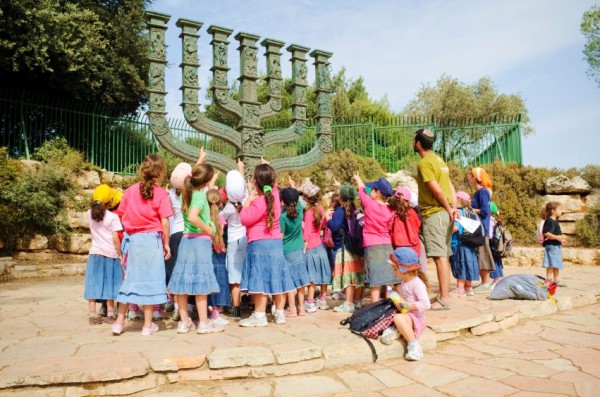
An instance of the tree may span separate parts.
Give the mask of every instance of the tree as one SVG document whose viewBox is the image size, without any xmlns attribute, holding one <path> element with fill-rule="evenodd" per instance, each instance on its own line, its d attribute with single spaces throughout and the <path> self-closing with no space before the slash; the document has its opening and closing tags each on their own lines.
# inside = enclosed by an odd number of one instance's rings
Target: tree
<svg viewBox="0 0 600 397">
<path fill-rule="evenodd" d="M 587 72 L 589 77 L 595 79 L 600 86 L 600 6 L 595 5 L 585 12 L 584 12 L 581 24 L 581 31 L 587 40 L 583 51 L 585 58 L 589 65 Z"/>
<path fill-rule="evenodd" d="M 140 105 L 147 102 L 145 90 L 148 65 L 146 58 L 147 40 L 143 34 L 144 26 L 142 16 L 144 9 L 152 0 L 26 0 L 20 1 L 0 0 L 0 16 L 2 20 L 0 27 L 0 85 L 4 87 L 29 90 L 51 95 L 114 106 L 122 113 L 134 113 Z"/>
</svg>

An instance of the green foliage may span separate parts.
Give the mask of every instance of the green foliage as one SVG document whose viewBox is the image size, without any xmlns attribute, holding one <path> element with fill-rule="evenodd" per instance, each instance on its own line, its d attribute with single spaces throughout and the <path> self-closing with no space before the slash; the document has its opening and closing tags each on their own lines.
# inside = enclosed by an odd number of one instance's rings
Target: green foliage
<svg viewBox="0 0 600 397">
<path fill-rule="evenodd" d="M 11 189 L 21 173 L 23 172 L 23 168 L 21 164 L 16 160 L 9 159 L 7 149 L 3 147 L 0 147 L 0 192 L 5 191 Z"/>
<path fill-rule="evenodd" d="M 586 43 L 583 51 L 585 58 L 588 63 L 589 67 L 587 71 L 588 76 L 593 79 L 600 85 L 600 5 L 594 5 L 588 10 L 584 12 L 580 28 L 582 33 L 586 39 Z"/>
<path fill-rule="evenodd" d="M 600 246 L 600 200 L 590 209 L 583 219 L 576 221 L 576 234 L 578 242 L 579 242 L 585 246 L 592 247 L 596 247 Z"/>
<path fill-rule="evenodd" d="M 46 142 L 36 149 L 33 155 L 33 159 L 45 163 L 52 163 L 64 168 L 70 172 L 78 173 L 81 170 L 90 170 L 92 166 L 91 164 L 85 161 L 82 153 L 70 147 L 67 141 L 63 136 Z"/>
<path fill-rule="evenodd" d="M 584 180 L 588 182 L 592 188 L 600 188 L 600 165 L 593 165 L 589 164 L 582 168 L 581 172 L 581 176 Z"/>
<path fill-rule="evenodd" d="M 140 103 L 146 103 L 145 84 L 148 68 L 146 57 L 147 39 L 144 33 L 142 15 L 144 8 L 151 1 L 131 0 L 100 1 L 96 0 L 63 1 L 59 0 L 0 0 L 0 12 L 2 16 L 0 27 L 0 79 L 8 85 L 18 89 L 34 90 L 107 105 L 115 105 L 125 113 L 135 113 Z"/>
</svg>

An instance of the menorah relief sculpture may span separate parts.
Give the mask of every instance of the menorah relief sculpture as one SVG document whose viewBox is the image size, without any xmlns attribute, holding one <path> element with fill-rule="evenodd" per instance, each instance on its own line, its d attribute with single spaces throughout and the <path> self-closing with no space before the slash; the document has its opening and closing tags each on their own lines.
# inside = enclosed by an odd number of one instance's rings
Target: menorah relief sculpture
<svg viewBox="0 0 600 397">
<path fill-rule="evenodd" d="M 281 51 L 285 43 L 271 39 L 265 39 L 259 44 L 265 49 L 266 65 L 266 79 L 268 87 L 268 101 L 262 105 L 258 100 L 257 43 L 260 37 L 252 34 L 239 32 L 235 37 L 239 44 L 240 62 L 239 101 L 229 95 L 227 58 L 229 41 L 232 30 L 217 26 L 210 26 L 207 31 L 212 37 L 213 63 L 211 68 L 212 82 L 210 89 L 214 102 L 219 109 L 233 116 L 239 122 L 236 129 L 209 119 L 200 111 L 198 72 L 200 66 L 198 57 L 197 44 L 202 23 L 180 18 L 176 24 L 181 30 L 182 46 L 182 105 L 184 116 L 188 124 L 199 132 L 225 141 L 236 148 L 237 154 L 247 165 L 250 172 L 259 161 L 265 147 L 298 139 L 307 130 L 306 101 L 308 84 L 306 58 L 309 48 L 294 44 L 285 48 L 291 54 L 292 72 L 292 121 L 290 127 L 284 130 L 265 134 L 260 121 L 276 114 L 282 110 L 282 86 Z M 170 15 L 146 11 L 145 16 L 149 32 L 149 106 L 148 115 L 152 132 L 162 147 L 177 156 L 189 161 L 196 161 L 198 148 L 177 139 L 172 133 L 166 119 L 165 102 L 165 68 L 166 64 L 165 35 Z M 331 125 L 331 97 L 329 63 L 332 53 L 314 49 L 309 55 L 314 59 L 316 79 L 317 113 L 315 120 L 317 141 L 315 146 L 306 154 L 293 157 L 272 160 L 270 164 L 278 171 L 288 171 L 301 169 L 316 162 L 333 148 Z M 235 168 L 235 160 L 207 149 L 207 161 L 219 169 L 226 171 Z"/>
</svg>

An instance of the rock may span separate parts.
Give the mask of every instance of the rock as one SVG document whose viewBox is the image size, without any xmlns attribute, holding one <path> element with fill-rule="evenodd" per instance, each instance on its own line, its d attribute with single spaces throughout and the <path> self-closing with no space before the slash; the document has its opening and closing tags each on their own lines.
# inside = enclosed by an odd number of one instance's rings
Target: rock
<svg viewBox="0 0 600 397">
<path fill-rule="evenodd" d="M 545 185 L 545 189 L 547 194 L 571 194 L 576 193 L 587 194 L 591 192 L 591 188 L 589 184 L 580 176 L 576 176 L 572 178 L 569 178 L 563 175 L 558 175 L 560 176 L 551 177 L 546 180 Z"/>
<path fill-rule="evenodd" d="M 20 162 L 27 171 L 33 171 L 33 172 L 37 171 L 42 164 L 41 162 L 33 160 L 19 160 Z"/>
<path fill-rule="evenodd" d="M 54 241 L 54 246 L 57 251 L 61 252 L 83 254 L 88 253 L 91 246 L 91 234 L 77 233 L 70 233 L 69 238 L 59 237 L 57 236 Z"/>
<path fill-rule="evenodd" d="M 321 348 L 308 342 L 298 341 L 273 345 L 272 344 L 271 348 L 275 356 L 275 358 L 278 364 L 284 364 L 302 361 L 322 357 L 322 352 Z"/>
<path fill-rule="evenodd" d="M 566 213 L 568 214 L 564 214 L 560 217 L 560 221 L 562 225 L 562 222 L 574 222 L 578 220 L 580 220 L 584 218 L 586 214 L 584 213 Z"/>
<path fill-rule="evenodd" d="M 576 226 L 575 222 L 562 222 L 561 220 L 560 224 L 561 230 L 563 234 L 570 235 L 575 235 L 576 233 Z"/>
<path fill-rule="evenodd" d="M 600 189 L 596 188 L 592 189 L 592 193 L 587 196 L 586 197 L 586 203 L 589 208 L 593 207 L 599 203 L 600 203 Z"/>
<path fill-rule="evenodd" d="M 115 175 L 113 172 L 110 172 L 102 168 L 100 176 L 101 183 L 111 185 L 113 182 Z"/>
<path fill-rule="evenodd" d="M 586 204 L 581 200 L 581 196 L 578 194 L 572 194 L 568 195 L 548 195 L 542 196 L 544 203 L 544 207 L 549 201 L 558 202 L 564 213 L 571 213 L 575 212 L 577 213 L 586 212 L 587 208 Z"/>
<path fill-rule="evenodd" d="M 224 348 L 218 347 L 207 357 L 209 364 L 209 369 L 215 369 L 230 368 L 246 366 L 258 366 L 272 364 L 274 363 L 274 357 L 272 352 L 268 348 L 262 347 L 238 347 Z"/>
<path fill-rule="evenodd" d="M 42 235 L 36 234 L 30 241 L 28 246 L 24 246 L 25 242 L 21 240 L 17 242 L 17 250 L 40 250 L 48 248 L 48 238 Z"/>
<path fill-rule="evenodd" d="M 92 189 L 96 187 L 101 184 L 100 178 L 97 171 L 82 171 L 77 175 L 76 179 L 76 183 L 83 189 Z"/>
<path fill-rule="evenodd" d="M 477 326 L 471 328 L 470 330 L 472 334 L 476 336 L 480 336 L 489 333 L 495 332 L 499 330 L 500 330 L 500 325 L 498 322 L 492 321 L 490 322 L 484 323 Z"/>
<path fill-rule="evenodd" d="M 418 187 L 416 179 L 410 175 L 410 173 L 404 170 L 400 170 L 395 173 L 386 173 L 386 179 L 390 182 L 394 189 L 401 187 L 408 187 L 412 194 L 417 194 L 418 190 Z"/>
<path fill-rule="evenodd" d="M 80 212 L 72 210 L 67 210 L 67 223 L 69 228 L 74 229 L 89 229 L 89 223 L 87 217 L 87 211 L 83 212 Z"/>
</svg>

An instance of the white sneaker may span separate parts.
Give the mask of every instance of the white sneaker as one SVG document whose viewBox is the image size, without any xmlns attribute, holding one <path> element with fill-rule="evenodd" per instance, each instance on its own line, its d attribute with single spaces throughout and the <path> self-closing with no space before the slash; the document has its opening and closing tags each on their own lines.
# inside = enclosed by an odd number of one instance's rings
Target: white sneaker
<svg viewBox="0 0 600 397">
<path fill-rule="evenodd" d="M 178 324 L 177 329 L 177 333 L 187 333 L 196 329 L 196 325 L 194 323 L 190 318 L 188 323 L 184 323 L 183 321 L 179 321 Z"/>
<path fill-rule="evenodd" d="M 337 300 L 345 300 L 346 298 L 345 293 L 340 291 L 341 292 L 337 292 L 332 295 L 332 299 Z"/>
<path fill-rule="evenodd" d="M 204 334 L 220 332 L 224 331 L 224 328 L 214 323 L 214 322 L 210 320 L 204 323 L 198 323 L 197 332 L 199 334 Z"/>
<path fill-rule="evenodd" d="M 422 347 L 418 341 L 414 340 L 413 342 L 408 344 L 408 350 L 405 356 L 405 359 L 409 361 L 419 361 L 422 357 L 423 359 L 423 352 Z"/>
<path fill-rule="evenodd" d="M 229 321 L 224 318 L 222 317 L 224 316 L 220 316 L 217 318 L 212 320 L 216 325 L 220 326 L 224 326 L 229 325 Z"/>
<path fill-rule="evenodd" d="M 486 284 L 482 283 L 473 289 L 473 292 L 476 294 L 485 294 L 491 292 L 492 288 L 492 284 Z"/>
<path fill-rule="evenodd" d="M 400 335 L 398 331 L 395 326 L 391 326 L 383 331 L 382 335 L 379 338 L 380 342 L 385 345 L 391 345 L 394 341 L 398 339 Z"/>
<path fill-rule="evenodd" d="M 311 313 L 313 313 L 317 311 L 317 307 L 315 302 L 306 302 L 305 305 L 306 312 Z"/>
<path fill-rule="evenodd" d="M 318 298 L 317 300 L 316 298 L 316 304 L 319 310 L 327 310 L 331 307 L 329 307 L 326 297 L 325 299 Z"/>
<path fill-rule="evenodd" d="M 285 312 L 279 312 L 275 311 L 273 315 L 274 321 L 277 324 L 284 324 L 286 323 L 286 319 Z"/>
<path fill-rule="evenodd" d="M 268 326 L 268 322 L 267 321 L 266 316 L 260 319 L 256 317 L 254 313 L 252 313 L 251 316 L 245 319 L 240 320 L 239 325 L 243 327 L 263 327 Z"/>
</svg>

